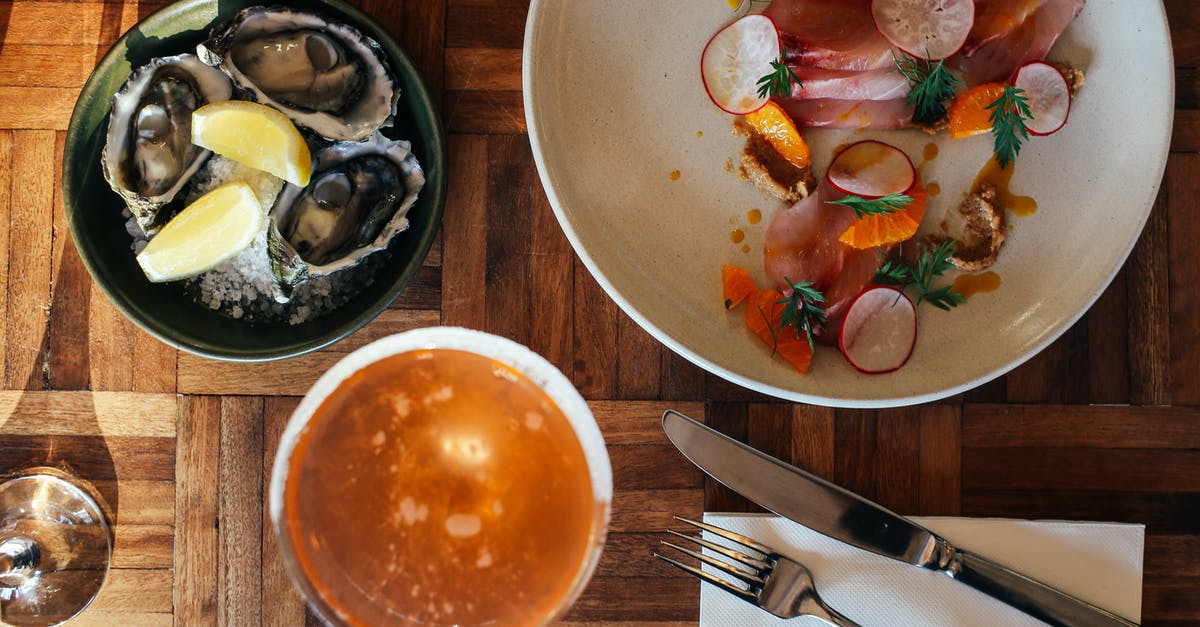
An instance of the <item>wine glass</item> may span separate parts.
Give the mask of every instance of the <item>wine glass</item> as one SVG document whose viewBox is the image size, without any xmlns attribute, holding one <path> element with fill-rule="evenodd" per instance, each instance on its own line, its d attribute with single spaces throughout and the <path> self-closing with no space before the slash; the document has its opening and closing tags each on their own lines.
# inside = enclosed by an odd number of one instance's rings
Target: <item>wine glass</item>
<svg viewBox="0 0 1200 627">
<path fill-rule="evenodd" d="M 589 581 L 603 547 L 612 499 L 611 467 L 600 431 L 583 398 L 554 366 L 522 345 L 493 335 L 465 329 L 440 327 L 415 330 L 381 339 L 350 354 L 321 377 L 294 412 L 281 439 L 270 483 L 270 513 L 285 565 L 310 607 L 330 624 L 544 624 L 563 616 Z"/>
<path fill-rule="evenodd" d="M 101 498 L 89 485 L 59 470 L 51 468 L 31 468 L 0 483 L 0 623 L 22 627 L 40 627 L 62 623 L 81 613 L 97 595 L 106 577 L 111 556 L 112 532 L 101 504 Z"/>
</svg>

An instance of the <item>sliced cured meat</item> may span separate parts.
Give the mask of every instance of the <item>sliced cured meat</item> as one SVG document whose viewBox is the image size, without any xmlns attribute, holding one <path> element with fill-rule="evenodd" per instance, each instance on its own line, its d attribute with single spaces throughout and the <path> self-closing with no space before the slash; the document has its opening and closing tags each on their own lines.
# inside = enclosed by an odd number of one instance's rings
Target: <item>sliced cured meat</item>
<svg viewBox="0 0 1200 627">
<path fill-rule="evenodd" d="M 885 100 L 905 99 L 910 91 L 909 83 L 894 67 L 863 71 L 834 70 L 797 66 L 791 69 L 800 80 L 799 84 L 793 84 L 791 99 Z"/>
<path fill-rule="evenodd" d="M 975 20 L 974 25 L 960 54 L 971 54 L 975 50 L 988 42 L 1006 35 L 1023 22 L 1033 13 L 1046 4 L 1048 0 L 975 0 Z"/>
<path fill-rule="evenodd" d="M 872 280 L 882 258 L 878 249 L 855 250 L 838 241 L 839 235 L 856 219 L 852 211 L 845 206 L 828 204 L 827 200 L 844 196 L 826 184 L 820 184 L 813 194 L 776 215 L 766 233 L 764 266 L 768 276 L 785 294 L 790 288 L 788 282 L 809 281 L 826 296 L 825 309 L 828 318 L 827 329 L 836 330 L 846 307 Z M 817 336 L 826 343 L 837 340 L 833 332 Z"/>
<path fill-rule="evenodd" d="M 889 42 L 878 33 L 870 13 L 869 0 L 773 0 L 764 13 L 774 20 L 782 35 L 789 64 L 828 69 L 853 70 L 867 70 L 885 67 L 892 63 Z"/>
<path fill-rule="evenodd" d="M 1008 80 L 1019 67 L 1029 62 L 1044 60 L 1046 55 L 1062 33 L 1077 16 L 1084 6 L 1084 0 L 1046 0 L 1042 5 L 1032 12 L 1021 22 L 1001 36 L 993 38 L 979 46 L 968 54 L 957 55 L 949 61 L 950 65 L 960 71 L 969 85 Z"/>
<path fill-rule="evenodd" d="M 907 104 L 903 98 L 888 100 L 854 100 L 818 98 L 801 100 L 793 99 L 782 100 L 780 103 L 798 126 L 855 129 L 893 130 L 912 126 L 913 107 Z"/>
</svg>

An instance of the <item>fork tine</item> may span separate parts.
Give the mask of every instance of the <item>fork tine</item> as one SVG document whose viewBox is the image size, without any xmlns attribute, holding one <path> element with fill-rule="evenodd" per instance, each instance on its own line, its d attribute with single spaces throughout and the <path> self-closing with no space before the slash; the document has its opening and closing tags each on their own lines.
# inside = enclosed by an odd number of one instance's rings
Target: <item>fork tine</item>
<svg viewBox="0 0 1200 627">
<path fill-rule="evenodd" d="M 712 533 L 731 541 L 761 553 L 765 556 L 773 555 L 774 551 L 768 547 L 757 542 L 745 536 L 705 523 L 688 519 L 680 516 L 674 516 L 674 519 Z"/>
<path fill-rule="evenodd" d="M 757 598 L 755 594 L 749 591 L 739 587 L 716 576 L 689 565 L 683 563 L 670 557 L 665 556 L 658 553 L 653 553 L 654 557 L 662 560 L 702 580 L 719 587 L 724 590 L 750 603 L 757 603 Z"/>
<path fill-rule="evenodd" d="M 710 556 L 686 548 L 664 540 L 660 543 L 699 560 L 749 584 L 760 587 L 765 583 L 758 573 L 749 573 L 734 566 Z"/>
<path fill-rule="evenodd" d="M 707 541 L 700 537 L 691 536 L 672 530 L 667 530 L 668 533 L 695 543 L 756 570 L 757 571 L 763 571 L 772 567 L 767 562 L 733 550 L 715 543 Z"/>
</svg>

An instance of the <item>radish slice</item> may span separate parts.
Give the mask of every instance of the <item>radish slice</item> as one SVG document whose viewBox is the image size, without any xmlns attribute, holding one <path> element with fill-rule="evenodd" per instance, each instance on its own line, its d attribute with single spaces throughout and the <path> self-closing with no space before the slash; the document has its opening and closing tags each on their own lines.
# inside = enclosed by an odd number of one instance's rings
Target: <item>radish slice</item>
<svg viewBox="0 0 1200 627">
<path fill-rule="evenodd" d="M 911 161 L 903 151 L 893 146 L 874 140 L 866 140 L 848 146 L 835 156 L 827 171 L 827 180 L 839 191 L 869 199 L 907 191 L 915 181 L 916 173 Z"/>
<path fill-rule="evenodd" d="M 963 46 L 974 23 L 975 5 L 974 0 L 871 0 L 871 11 L 877 31 L 893 44 L 912 56 L 936 60 L 946 58 L 954 54 Z"/>
<path fill-rule="evenodd" d="M 781 54 L 780 34 L 772 19 L 764 15 L 756 14 L 741 18 L 716 33 L 707 44 L 703 52 L 701 62 L 702 79 L 708 95 L 717 106 L 728 113 L 742 115 L 753 112 L 764 106 L 769 98 L 758 96 L 757 80 L 773 72 L 771 62 L 778 60 Z"/>
<path fill-rule="evenodd" d="M 1067 82 L 1063 74 L 1055 67 L 1043 62 L 1031 62 L 1019 68 L 1014 83 L 1015 87 L 1024 91 L 1028 98 L 1032 119 L 1026 122 L 1026 126 L 1031 134 L 1042 136 L 1054 133 L 1064 125 L 1069 115 L 1070 103 L 1070 96 Z"/>
<path fill-rule="evenodd" d="M 891 372 L 903 366 L 911 354 L 915 343 L 917 328 L 915 307 L 911 300 L 900 291 L 890 287 L 870 287 L 852 301 L 843 320 L 839 336 L 839 346 L 844 357 L 859 371 L 870 374 Z"/>
</svg>

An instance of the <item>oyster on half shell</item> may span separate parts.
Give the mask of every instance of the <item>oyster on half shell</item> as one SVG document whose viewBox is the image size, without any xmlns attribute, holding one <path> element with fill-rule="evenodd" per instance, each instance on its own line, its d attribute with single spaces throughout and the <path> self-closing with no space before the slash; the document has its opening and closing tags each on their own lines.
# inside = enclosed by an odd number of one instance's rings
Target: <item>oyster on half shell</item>
<svg viewBox="0 0 1200 627">
<path fill-rule="evenodd" d="M 227 76 L 203 63 L 194 55 L 185 54 L 154 59 L 134 72 L 123 88 L 113 97 L 106 141 L 101 160 L 103 173 L 111 188 L 122 197 L 144 232 L 151 236 L 160 225 L 160 208 L 171 202 L 211 153 L 207 150 L 193 144 L 191 136 L 192 111 L 208 103 L 229 100 L 234 87 Z"/>
<path fill-rule="evenodd" d="M 425 181 L 424 174 L 407 141 L 389 139 L 378 133 L 365 142 L 339 142 L 328 146 L 314 154 L 314 170 L 309 186 L 302 187 L 286 184 L 269 213 L 268 251 L 279 289 L 275 299 L 285 303 L 290 297 L 292 288 L 309 278 L 328 275 L 356 266 L 368 255 L 386 248 L 394 236 L 408 227 L 407 215 Z"/>
<path fill-rule="evenodd" d="M 280 7 L 256 6 L 242 10 L 229 22 L 213 32 L 209 40 L 199 45 L 197 51 L 201 59 L 227 73 L 239 87 L 250 93 L 255 100 L 280 110 L 296 123 L 334 141 L 362 141 L 392 121 L 400 94 L 396 79 L 379 44 L 349 25 L 332 22 L 317 14 Z"/>
</svg>

